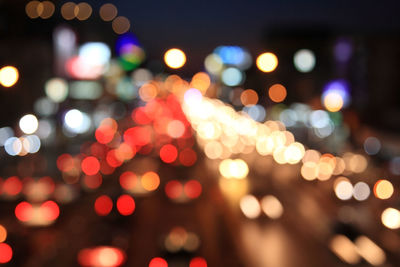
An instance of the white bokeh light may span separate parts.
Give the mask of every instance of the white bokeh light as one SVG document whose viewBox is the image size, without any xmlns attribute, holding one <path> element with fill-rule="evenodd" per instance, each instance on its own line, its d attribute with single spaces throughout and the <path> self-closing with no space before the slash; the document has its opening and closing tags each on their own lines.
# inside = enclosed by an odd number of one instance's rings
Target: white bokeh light
<svg viewBox="0 0 400 267">
<path fill-rule="evenodd" d="M 65 115 L 64 120 L 65 126 L 68 131 L 75 134 L 79 134 L 87 132 L 90 128 L 91 124 L 91 120 L 89 116 L 87 114 L 80 111 L 76 109 L 73 109 L 68 111 Z"/>
<path fill-rule="evenodd" d="M 27 114 L 20 119 L 19 124 L 20 129 L 26 134 L 31 134 L 35 132 L 38 128 L 38 122 L 37 117 L 31 114 Z"/>
<path fill-rule="evenodd" d="M 315 66 L 316 61 L 314 53 L 310 50 L 306 49 L 302 49 L 298 51 L 297 51 L 294 56 L 294 64 L 296 68 L 299 72 L 308 72 L 312 71 Z"/>
</svg>

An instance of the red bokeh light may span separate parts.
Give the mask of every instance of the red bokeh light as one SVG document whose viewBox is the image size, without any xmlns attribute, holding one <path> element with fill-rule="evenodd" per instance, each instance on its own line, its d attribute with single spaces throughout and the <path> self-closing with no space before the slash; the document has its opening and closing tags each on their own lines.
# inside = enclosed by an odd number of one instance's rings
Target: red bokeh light
<svg viewBox="0 0 400 267">
<path fill-rule="evenodd" d="M 168 265 L 167 261 L 160 257 L 156 257 L 152 259 L 149 264 L 149 267 L 168 267 Z"/>
<path fill-rule="evenodd" d="M 78 257 L 78 261 L 81 266 L 90 267 L 96 266 L 97 267 L 116 267 L 122 265 L 125 261 L 126 255 L 121 249 L 113 247 L 100 246 L 98 247 L 83 249 L 79 252 Z"/>
<path fill-rule="evenodd" d="M 67 172 L 74 168 L 74 161 L 73 157 L 69 154 L 62 154 L 57 158 L 57 162 L 56 163 L 59 170 L 63 172 Z"/>
<path fill-rule="evenodd" d="M 143 146 L 151 142 L 151 138 L 152 132 L 149 127 L 134 127 L 127 129 L 124 133 L 124 141 L 133 147 L 136 146 Z"/>
<path fill-rule="evenodd" d="M 97 142 L 94 142 L 90 147 L 90 154 L 100 159 L 104 159 L 106 155 L 106 146 L 103 145 Z"/>
<path fill-rule="evenodd" d="M 67 61 L 65 65 L 65 68 L 69 76 L 76 79 L 80 79 L 84 80 L 89 79 L 96 79 L 101 76 L 101 75 L 103 71 L 103 67 L 100 65 L 93 66 L 87 63 L 85 60 L 78 56 L 74 56 Z"/>
<path fill-rule="evenodd" d="M 10 196 L 14 196 L 18 194 L 22 191 L 22 187 L 23 187 L 22 183 L 18 177 L 17 176 L 14 176 L 10 177 L 3 182 L 3 187 L 2 189 L 3 193 L 4 193 Z"/>
<path fill-rule="evenodd" d="M 200 183 L 196 180 L 189 180 L 184 186 L 184 191 L 187 197 L 192 199 L 196 198 L 200 196 L 202 191 L 202 187 Z"/>
<path fill-rule="evenodd" d="M 174 199 L 179 198 L 182 194 L 183 190 L 183 186 L 182 185 L 179 181 L 175 180 L 171 180 L 173 181 L 170 181 L 166 184 L 165 189 L 166 194 L 169 198 Z"/>
<path fill-rule="evenodd" d="M 56 220 L 59 216 L 60 212 L 58 205 L 53 201 L 47 201 L 43 203 L 40 208 L 41 208 L 41 213 L 44 219 L 48 221 L 52 221 Z"/>
<path fill-rule="evenodd" d="M 135 208 L 135 202 L 133 198 L 129 195 L 125 195 L 127 194 L 120 196 L 117 201 L 117 208 L 120 214 L 126 216 L 130 215 L 134 212 Z"/>
<path fill-rule="evenodd" d="M 150 144 L 148 144 L 139 148 L 141 149 L 137 152 L 143 155 L 147 155 L 147 154 L 151 153 L 152 149 L 153 149 L 153 145 L 149 143 Z"/>
<path fill-rule="evenodd" d="M 48 190 L 48 192 L 46 193 L 50 194 L 54 192 L 55 188 L 55 184 L 53 180 L 50 176 L 46 176 L 41 178 L 37 181 L 40 183 L 46 185 L 46 186 Z"/>
<path fill-rule="evenodd" d="M 84 181 L 83 179 L 84 184 L 87 188 L 94 189 L 99 188 L 102 183 L 102 176 L 99 174 L 95 174 L 97 175 L 90 175 L 84 176 Z"/>
<path fill-rule="evenodd" d="M 179 161 L 180 161 L 182 165 L 187 166 L 191 166 L 195 163 L 197 159 L 197 155 L 195 151 L 194 150 L 190 148 L 185 148 L 187 149 L 182 150 L 179 155 Z"/>
<path fill-rule="evenodd" d="M 193 258 L 190 262 L 190 263 L 189 267 L 207 267 L 207 263 L 205 259 L 201 257 L 197 257 Z"/>
<path fill-rule="evenodd" d="M 33 215 L 33 208 L 31 204 L 25 201 L 23 201 L 16 206 L 15 210 L 15 214 L 18 220 L 23 221 L 21 222 L 26 222 L 32 219 Z"/>
<path fill-rule="evenodd" d="M 123 161 L 120 161 L 117 156 L 116 154 L 116 150 L 115 149 L 108 151 L 106 158 L 107 163 L 112 167 L 118 167 L 122 165 L 123 163 Z"/>
<path fill-rule="evenodd" d="M 100 165 L 99 161 L 96 157 L 90 156 L 82 160 L 81 164 L 81 168 L 84 173 L 88 175 L 94 175 L 98 173 L 100 169 Z"/>
<path fill-rule="evenodd" d="M 161 160 L 167 163 L 171 163 L 175 161 L 177 157 L 178 153 L 177 148 L 173 145 L 169 144 L 165 144 L 160 150 L 160 156 Z"/>
<path fill-rule="evenodd" d="M 136 151 L 135 147 L 133 147 L 124 142 L 119 145 L 119 146 L 115 151 L 115 155 L 119 161 L 124 161 L 132 159 L 135 156 L 136 152 Z"/>
<path fill-rule="evenodd" d="M 119 181 L 122 188 L 126 190 L 131 190 L 136 186 L 137 182 L 137 177 L 133 172 L 127 171 L 120 175 L 120 177 Z"/>
<path fill-rule="evenodd" d="M 7 244 L 5 243 L 0 243 L 0 264 L 9 263 L 7 262 L 11 261 L 13 254 L 12 248 Z"/>
<path fill-rule="evenodd" d="M 94 206 L 95 212 L 100 216 L 104 216 L 108 215 L 111 211 L 113 206 L 113 202 L 112 202 L 111 198 L 105 195 L 102 195 L 96 199 Z"/>
<path fill-rule="evenodd" d="M 101 163 L 100 170 L 102 174 L 107 175 L 108 175 L 113 173 L 115 169 L 115 167 L 110 166 L 106 160 L 105 160 L 101 161 Z"/>
<path fill-rule="evenodd" d="M 96 129 L 95 133 L 95 137 L 97 141 L 101 144 L 106 144 L 110 143 L 113 139 L 116 131 L 115 130 L 112 126 L 108 125 L 101 125 Z"/>
<path fill-rule="evenodd" d="M 140 108 L 136 108 L 132 113 L 131 116 L 134 122 L 135 122 L 138 124 L 142 124 L 142 125 L 151 123 L 152 120 L 147 115 L 144 107 L 138 107 Z"/>
</svg>

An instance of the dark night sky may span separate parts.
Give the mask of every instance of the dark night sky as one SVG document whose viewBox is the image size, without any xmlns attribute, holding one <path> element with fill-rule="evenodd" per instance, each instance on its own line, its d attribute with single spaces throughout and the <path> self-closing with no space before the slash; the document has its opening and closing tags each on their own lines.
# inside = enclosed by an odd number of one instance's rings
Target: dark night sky
<svg viewBox="0 0 400 267">
<path fill-rule="evenodd" d="M 279 28 L 294 28 L 298 27 L 310 29 L 316 28 L 333 30 L 338 32 L 365 33 L 400 32 L 400 3 L 396 1 L 354 1 L 350 0 L 320 1 L 315 0 L 299 1 L 275 0 L 255 1 L 221 0 L 181 1 L 177 0 L 167 1 L 138 1 L 116 0 L 112 2 L 118 7 L 120 15 L 124 15 L 131 19 L 133 30 L 138 36 L 146 50 L 155 57 L 161 56 L 165 49 L 174 46 L 180 47 L 189 53 L 196 63 L 217 46 L 222 44 L 243 45 L 255 54 L 265 49 L 264 35 L 267 30 Z"/>
</svg>

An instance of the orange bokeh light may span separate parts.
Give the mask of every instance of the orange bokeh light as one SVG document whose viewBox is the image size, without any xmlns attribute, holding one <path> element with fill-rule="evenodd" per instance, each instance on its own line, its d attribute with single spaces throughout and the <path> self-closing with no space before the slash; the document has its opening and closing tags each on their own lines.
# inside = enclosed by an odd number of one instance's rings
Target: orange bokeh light
<svg viewBox="0 0 400 267">
<path fill-rule="evenodd" d="M 153 172 L 147 172 L 142 176 L 141 181 L 143 188 L 147 190 L 148 191 L 153 191 L 157 189 L 160 183 L 160 179 L 157 173 Z"/>
<path fill-rule="evenodd" d="M 259 99 L 257 92 L 251 89 L 247 89 L 242 92 L 240 96 L 241 103 L 245 106 L 249 106 L 256 105 Z"/>
<path fill-rule="evenodd" d="M 269 89 L 268 94 L 269 96 L 272 101 L 277 103 L 281 102 L 286 98 L 287 94 L 286 88 L 283 85 L 279 84 L 273 84 Z"/>
</svg>

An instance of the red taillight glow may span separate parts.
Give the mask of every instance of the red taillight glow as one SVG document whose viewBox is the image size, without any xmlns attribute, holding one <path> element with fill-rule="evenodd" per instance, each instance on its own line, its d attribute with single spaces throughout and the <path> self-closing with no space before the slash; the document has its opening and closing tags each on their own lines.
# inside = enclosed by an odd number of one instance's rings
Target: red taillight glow
<svg viewBox="0 0 400 267">
<path fill-rule="evenodd" d="M 10 261 L 11 261 L 13 254 L 12 248 L 7 244 L 5 243 L 0 243 L 0 264 L 7 263 Z"/>
<path fill-rule="evenodd" d="M 126 255 L 121 249 L 113 247 L 102 246 L 99 247 L 83 249 L 79 252 L 78 257 L 78 261 L 81 266 L 88 267 L 116 267 L 122 265 L 126 259 Z"/>
<path fill-rule="evenodd" d="M 111 211 L 113 206 L 113 202 L 112 202 L 111 198 L 105 195 L 102 195 L 96 199 L 94 207 L 96 213 L 100 216 L 104 216 L 108 215 Z"/>
<path fill-rule="evenodd" d="M 120 214 L 126 216 L 130 215 L 134 212 L 135 208 L 135 202 L 133 198 L 131 196 L 127 195 L 122 195 L 118 198 L 117 203 L 117 208 Z"/>
</svg>

